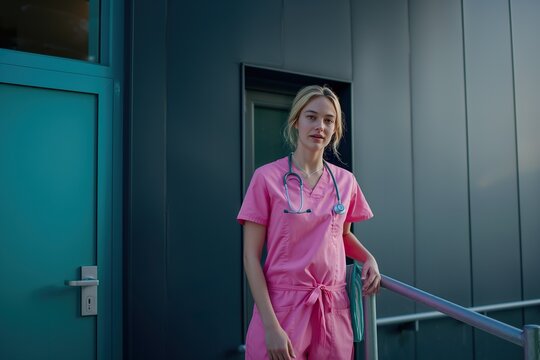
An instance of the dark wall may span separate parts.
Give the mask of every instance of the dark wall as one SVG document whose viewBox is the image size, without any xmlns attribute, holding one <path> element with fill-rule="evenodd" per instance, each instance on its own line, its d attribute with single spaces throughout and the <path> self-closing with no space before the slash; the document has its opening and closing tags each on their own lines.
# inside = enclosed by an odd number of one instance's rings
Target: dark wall
<svg viewBox="0 0 540 360">
<path fill-rule="evenodd" d="M 540 33 L 540 3 L 536 1 L 511 1 L 511 19 L 513 58 L 514 72 L 513 71 L 516 125 L 518 177 L 519 204 L 522 268 L 522 291 L 524 299 L 540 298 L 540 264 L 537 257 L 540 252 L 540 200 L 540 158 L 540 143 L 537 138 L 540 133 L 540 102 L 538 101 L 540 92 L 540 69 L 537 65 L 540 60 L 540 45 L 535 36 Z M 540 323 L 540 309 L 536 307 L 525 312 L 525 323 Z"/>
<path fill-rule="evenodd" d="M 365 241 L 378 255 L 384 273 L 466 306 L 475 306 L 537 298 L 540 288 L 538 263 L 532 268 L 532 251 L 538 254 L 539 227 L 526 220 L 540 215 L 538 204 L 539 189 L 530 182 L 540 183 L 540 162 L 538 145 L 532 143 L 530 136 L 540 134 L 538 124 L 539 105 L 531 97 L 539 97 L 538 70 L 531 62 L 539 59 L 538 45 L 533 39 L 539 32 L 539 3 L 529 1 L 447 1 L 411 0 L 406 3 L 388 0 L 353 2 L 353 60 L 355 107 L 355 167 L 377 215 L 373 220 L 362 225 Z M 411 327 L 385 327 L 378 347 L 383 358 L 451 359 L 486 358 L 493 359 L 520 358 L 521 351 L 518 347 L 476 332 L 451 320 L 422 321 L 418 332 L 410 331 Z M 493 317 L 519 327 L 525 322 L 540 322 L 538 308 L 525 311 L 516 310 L 488 313 Z M 406 301 L 395 300 L 383 293 L 379 300 L 379 315 L 387 316 L 410 311 L 416 307 Z M 426 311 L 417 305 L 416 311 Z"/>
<path fill-rule="evenodd" d="M 355 164 L 357 178 L 363 188 L 375 214 L 373 219 L 354 228 L 360 240 L 366 243 L 377 258 L 382 272 L 409 284 L 415 284 L 415 250 L 411 107 L 410 100 L 410 53 L 408 8 L 406 2 L 385 0 L 381 1 L 363 1 L 353 4 L 352 11 L 353 23 L 355 80 L 353 84 L 355 125 L 352 130 L 355 141 Z M 415 332 L 387 326 L 379 328 L 379 354 L 381 359 L 415 359 Z M 383 290 L 378 299 L 377 309 L 379 317 L 415 313 L 415 303 Z"/>
<path fill-rule="evenodd" d="M 132 1 L 132 18 L 130 155 L 127 270 L 126 354 L 130 358 L 193 359 L 242 358 L 236 351 L 242 340 L 242 306 L 241 227 L 234 221 L 241 202 L 242 63 L 352 82 L 352 116 L 353 168 L 377 217 L 354 228 L 357 233 L 377 257 L 384 273 L 467 306 L 540 297 L 538 247 L 540 162 L 538 155 L 540 73 L 537 67 L 540 51 L 534 36 L 539 33 L 539 4 L 529 1 L 443 1 L 423 0 L 335 1 L 291 0 L 230 1 Z M 492 358 L 495 352 L 504 358 L 515 355 L 517 347 L 475 334 L 471 329 L 448 319 L 422 322 L 418 332 L 391 326 L 379 329 L 381 359 Z M 379 317 L 406 314 L 425 309 L 383 291 L 378 302 Z M 492 314 L 521 327 L 522 311 Z M 526 311 L 526 322 L 540 322 L 538 311 Z"/>
<path fill-rule="evenodd" d="M 168 33 L 169 48 L 167 59 L 168 66 L 167 143 L 167 184 L 168 240 L 169 246 L 167 250 L 169 307 L 167 339 L 170 359 L 191 358 L 234 358 L 235 350 L 241 343 L 241 309 L 239 301 L 241 293 L 241 265 L 239 229 L 233 218 L 241 195 L 240 126 L 237 120 L 240 116 L 240 67 L 236 59 L 238 48 L 234 40 L 239 34 L 234 15 L 239 9 L 229 7 L 228 2 L 169 2 Z"/>
<path fill-rule="evenodd" d="M 166 106 L 168 99 L 167 91 L 166 56 L 166 19 L 167 7 L 165 1 L 134 1 L 129 8 L 132 23 L 130 31 L 132 42 L 129 81 L 131 85 L 130 100 L 128 106 L 130 115 L 128 160 L 129 164 L 128 189 L 127 230 L 128 238 L 125 242 L 126 252 L 126 277 L 125 354 L 128 359 L 167 359 L 168 309 L 167 286 L 168 276 L 166 259 L 168 244 L 166 209 L 167 197 L 166 178 L 166 143 L 165 138 L 167 113 Z"/>
</svg>

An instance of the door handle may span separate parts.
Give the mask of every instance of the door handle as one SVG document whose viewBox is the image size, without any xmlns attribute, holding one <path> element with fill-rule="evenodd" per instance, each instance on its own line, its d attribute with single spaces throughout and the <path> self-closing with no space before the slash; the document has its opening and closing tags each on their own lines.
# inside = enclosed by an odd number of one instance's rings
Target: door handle
<svg viewBox="0 0 540 360">
<path fill-rule="evenodd" d="M 81 292 L 80 300 L 81 302 L 81 316 L 90 316 L 98 314 L 98 295 L 97 290 L 99 285 L 97 266 L 83 266 L 80 268 L 81 280 L 66 280 L 65 285 L 67 286 L 80 288 Z"/>
<path fill-rule="evenodd" d="M 64 281 L 67 286 L 77 287 L 94 286 L 98 286 L 99 284 L 99 280 L 90 277 L 82 280 L 76 280 Z"/>
</svg>

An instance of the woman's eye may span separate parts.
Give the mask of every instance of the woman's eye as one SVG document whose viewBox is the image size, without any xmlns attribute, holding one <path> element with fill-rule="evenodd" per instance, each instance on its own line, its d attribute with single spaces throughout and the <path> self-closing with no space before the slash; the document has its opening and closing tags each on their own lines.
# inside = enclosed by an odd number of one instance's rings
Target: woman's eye
<svg viewBox="0 0 540 360">
<path fill-rule="evenodd" d="M 326 118 L 325 121 L 326 123 L 330 124 L 334 123 L 334 120 L 330 118 Z"/>
</svg>

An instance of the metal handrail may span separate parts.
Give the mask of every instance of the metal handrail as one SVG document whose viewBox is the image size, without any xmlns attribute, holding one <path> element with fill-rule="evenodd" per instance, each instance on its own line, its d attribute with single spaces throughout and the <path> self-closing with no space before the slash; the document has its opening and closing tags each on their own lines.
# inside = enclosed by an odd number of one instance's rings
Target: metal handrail
<svg viewBox="0 0 540 360">
<path fill-rule="evenodd" d="M 377 325 L 380 326 L 393 325 L 412 322 L 416 322 L 422 320 L 429 320 L 444 317 L 448 316 L 447 315 L 438 311 L 432 311 L 430 312 L 425 312 L 381 318 L 377 320 Z M 519 301 L 472 307 L 467 308 L 468 310 L 480 313 L 492 312 L 497 311 L 528 307 L 540 305 L 540 299 L 530 299 L 532 300 Z"/>
<path fill-rule="evenodd" d="M 522 330 L 494 319 L 488 317 L 456 304 L 431 294 L 386 276 L 382 274 L 381 286 L 394 292 L 439 311 L 453 318 L 468 324 L 476 328 L 487 332 L 508 341 L 523 347 L 525 360 L 540 360 L 540 326 L 536 325 L 525 325 Z M 365 337 L 364 350 L 366 360 L 378 360 L 377 347 L 377 337 L 376 314 L 375 296 L 363 297 L 365 325 Z"/>
</svg>

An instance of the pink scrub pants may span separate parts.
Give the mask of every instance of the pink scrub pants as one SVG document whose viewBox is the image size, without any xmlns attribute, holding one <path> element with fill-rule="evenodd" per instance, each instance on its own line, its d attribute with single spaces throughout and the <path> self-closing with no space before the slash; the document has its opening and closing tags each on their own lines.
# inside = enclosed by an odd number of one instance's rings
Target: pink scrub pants
<svg viewBox="0 0 540 360">
<path fill-rule="evenodd" d="M 288 335 L 292 343 L 297 360 L 352 360 L 354 352 L 352 332 L 348 297 L 344 286 L 329 287 L 322 285 L 314 287 L 282 286 L 270 286 L 270 297 L 277 317 L 282 327 Z M 246 360 L 260 360 L 269 359 L 265 341 L 265 331 L 258 311 L 255 306 L 246 339 Z"/>
</svg>

